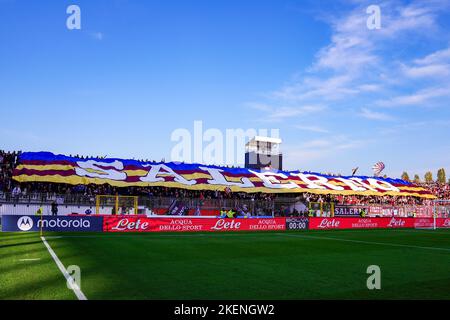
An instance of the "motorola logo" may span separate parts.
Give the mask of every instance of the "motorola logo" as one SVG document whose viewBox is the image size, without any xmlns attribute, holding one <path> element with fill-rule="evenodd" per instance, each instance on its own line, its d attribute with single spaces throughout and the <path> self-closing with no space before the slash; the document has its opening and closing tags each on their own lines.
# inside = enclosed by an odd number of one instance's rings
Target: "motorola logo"
<svg viewBox="0 0 450 320">
<path fill-rule="evenodd" d="M 25 216 L 23 216 L 18 219 L 17 224 L 18 228 L 22 231 L 29 231 L 33 226 L 33 221 L 31 217 Z"/>
</svg>

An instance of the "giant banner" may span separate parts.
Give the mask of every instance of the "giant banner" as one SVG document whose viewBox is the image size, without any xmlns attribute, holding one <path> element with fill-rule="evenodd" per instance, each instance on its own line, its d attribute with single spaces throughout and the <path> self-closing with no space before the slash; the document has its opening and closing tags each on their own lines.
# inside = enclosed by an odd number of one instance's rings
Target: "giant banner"
<svg viewBox="0 0 450 320">
<path fill-rule="evenodd" d="M 212 218 L 153 218 L 131 217 L 104 217 L 103 224 L 103 230 L 106 232 L 191 232 L 208 231 L 213 232 L 236 231 L 259 231 L 282 230 L 286 230 L 286 222 L 285 218 L 276 218 L 232 219 L 226 218 L 222 219 Z"/>
<path fill-rule="evenodd" d="M 119 187 L 136 186 L 160 186 L 199 190 L 222 190 L 229 189 L 234 192 L 297 193 L 302 192 L 307 192 L 319 194 L 350 194 L 371 195 L 414 196 L 426 198 L 435 198 L 428 190 L 399 179 L 361 176 L 357 177 L 329 176 L 315 173 L 294 171 L 264 171 L 241 168 L 230 168 L 197 164 L 148 162 L 141 162 L 133 160 L 90 158 L 86 159 L 56 155 L 46 152 L 28 152 L 21 154 L 18 165 L 14 172 L 13 177 L 18 182 L 46 182 L 63 183 L 76 185 L 97 184 L 108 184 Z"/>
</svg>

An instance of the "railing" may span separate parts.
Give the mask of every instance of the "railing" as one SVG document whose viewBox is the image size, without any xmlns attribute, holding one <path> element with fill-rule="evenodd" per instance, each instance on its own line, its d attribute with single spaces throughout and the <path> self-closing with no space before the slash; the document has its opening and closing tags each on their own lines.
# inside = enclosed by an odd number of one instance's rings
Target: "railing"
<svg viewBox="0 0 450 320">
<path fill-rule="evenodd" d="M 256 199 L 241 199 L 237 198 L 229 199 L 213 199 L 162 197 L 151 197 L 147 195 L 138 196 L 138 207 L 140 211 L 145 210 L 156 210 L 163 211 L 171 207 L 176 200 L 188 208 L 193 209 L 210 210 L 218 213 L 222 209 L 226 210 L 246 207 L 249 212 L 255 215 L 286 215 L 286 210 L 292 211 L 293 205 L 304 204 L 307 208 L 307 202 L 300 197 L 285 198 L 279 197 L 272 200 Z M 95 195 L 71 194 L 39 193 L 20 194 L 4 193 L 0 192 L 0 214 L 2 214 L 1 206 L 9 205 L 9 210 L 13 209 L 19 211 L 24 208 L 33 208 L 37 206 L 42 206 L 47 210 L 50 206 L 52 202 L 57 202 L 59 206 L 67 209 L 73 207 L 75 212 L 78 207 L 89 207 L 95 213 L 96 199 Z M 418 217 L 432 216 L 433 212 L 433 206 L 427 205 L 398 205 L 394 206 L 379 204 L 367 204 L 365 205 L 349 205 L 353 207 L 363 207 L 367 209 L 367 213 L 371 216 L 388 216 L 392 215 L 407 216 L 413 213 Z M 444 209 L 443 214 L 450 214 L 449 207 Z M 100 209 L 112 209 L 107 205 L 102 205 Z"/>
<path fill-rule="evenodd" d="M 76 205 L 95 205 L 95 196 L 90 195 L 72 194 L 67 194 L 43 193 L 36 193 L 20 194 L 6 193 L 0 192 L 0 203 L 17 204 L 50 204 L 55 201 L 59 204 Z"/>
<path fill-rule="evenodd" d="M 176 200 L 191 209 L 200 208 L 203 210 L 213 210 L 220 211 L 222 208 L 226 210 L 246 207 L 251 212 L 255 214 L 270 214 L 275 210 L 279 209 L 283 205 L 294 203 L 296 199 L 287 199 L 283 202 L 271 200 L 233 199 L 210 199 L 171 197 L 152 197 L 143 195 L 138 197 L 138 207 L 152 210 L 157 209 L 168 209 Z M 29 206 L 42 206 L 46 207 L 50 205 L 54 202 L 61 206 L 87 206 L 96 208 L 96 199 L 95 195 L 70 194 L 41 193 L 18 194 L 6 193 L 0 192 L 0 205 L 5 204 L 16 206 L 22 205 Z M 109 208 L 108 203 L 100 206 L 101 207 Z"/>
</svg>

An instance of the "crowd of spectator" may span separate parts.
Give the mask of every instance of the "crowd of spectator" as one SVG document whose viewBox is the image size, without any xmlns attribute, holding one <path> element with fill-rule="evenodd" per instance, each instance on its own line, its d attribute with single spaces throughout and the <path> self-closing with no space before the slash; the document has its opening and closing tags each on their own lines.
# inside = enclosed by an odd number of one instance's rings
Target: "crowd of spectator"
<svg viewBox="0 0 450 320">
<path fill-rule="evenodd" d="M 418 185 L 428 189 L 429 190 L 435 195 L 436 195 L 438 199 L 449 200 L 450 200 L 450 183 L 444 184 L 436 182 L 430 182 L 428 183 L 418 183 Z"/>
<path fill-rule="evenodd" d="M 206 190 L 200 191 L 175 188 L 161 187 L 132 187 L 122 188 L 111 186 L 106 184 L 100 185 L 74 185 L 65 184 L 33 182 L 34 183 L 17 183 L 12 178 L 14 168 L 18 165 L 18 161 L 20 152 L 7 152 L 0 150 L 0 192 L 11 194 L 12 197 L 24 196 L 35 193 L 51 195 L 80 195 L 89 196 L 114 194 L 146 196 L 149 198 L 160 198 L 158 197 L 201 199 L 240 199 L 260 201 L 271 201 L 277 198 L 295 199 L 306 203 L 313 202 L 333 202 L 337 204 L 373 204 L 396 205 L 415 205 L 426 204 L 427 200 L 415 197 L 395 196 L 360 196 L 352 195 L 348 196 L 340 195 L 322 195 L 307 193 L 291 193 L 281 194 L 230 192 L 223 190 Z M 431 183 L 421 183 L 420 186 L 427 188 L 440 199 L 445 199 L 450 200 L 450 184 Z M 78 158 L 88 158 L 77 155 Z M 100 159 L 105 157 L 96 157 Z"/>
<path fill-rule="evenodd" d="M 6 152 L 0 149 L 0 191 L 7 192 L 12 192 L 15 188 L 16 192 L 18 191 L 18 185 L 13 182 L 12 177 L 14 168 L 18 165 L 18 159 L 20 152 Z"/>
</svg>

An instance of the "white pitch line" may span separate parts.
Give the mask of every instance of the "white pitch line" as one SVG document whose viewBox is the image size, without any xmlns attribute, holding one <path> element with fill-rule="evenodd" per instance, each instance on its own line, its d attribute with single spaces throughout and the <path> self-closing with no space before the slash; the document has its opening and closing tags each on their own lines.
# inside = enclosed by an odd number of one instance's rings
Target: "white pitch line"
<svg viewBox="0 0 450 320">
<path fill-rule="evenodd" d="M 266 233 L 268 234 L 295 237 L 306 239 L 312 238 L 328 240 L 348 242 L 368 244 L 391 246 L 433 250 L 450 251 L 450 248 L 430 247 L 398 244 L 392 243 L 376 242 L 348 239 L 343 239 L 330 237 L 318 236 L 308 236 L 296 234 L 284 233 Z M 182 233 L 178 234 L 169 234 L 165 235 L 161 234 L 154 234 L 142 238 L 150 240 L 156 238 L 162 238 L 177 237 L 181 238 L 188 237 L 199 237 L 214 238 L 223 236 L 232 237 L 246 237 L 254 235 L 258 237 L 262 233 L 252 233 L 254 234 L 247 233 L 243 234 L 235 233 L 214 233 L 186 234 Z M 57 236 L 48 236 L 49 239 L 72 238 L 117 238 L 142 237 L 142 234 L 133 234 L 116 236 L 112 234 L 113 235 L 79 235 Z M 364 230 L 348 230 L 352 232 L 357 231 L 366 231 Z M 340 230 L 339 232 L 348 231 L 346 230 Z M 333 229 L 330 233 L 336 232 Z"/>
<path fill-rule="evenodd" d="M 445 235 L 449 235 L 450 237 L 450 231 L 446 232 L 440 232 L 433 230 L 415 229 L 396 229 L 396 231 L 415 233 L 421 233 L 433 235 L 434 234 Z"/>
<path fill-rule="evenodd" d="M 178 234 L 157 235 L 151 234 L 150 236 L 146 237 L 141 233 L 137 234 L 127 234 L 123 235 L 123 234 L 117 236 L 113 234 L 109 235 L 77 235 L 55 236 L 47 236 L 48 239 L 54 239 L 81 238 L 79 239 L 86 238 L 113 238 L 117 239 L 124 238 L 133 238 L 140 237 L 144 239 L 150 238 L 171 237 L 199 237 L 208 236 L 205 234 L 186 234 L 182 233 Z"/>
<path fill-rule="evenodd" d="M 76 238 L 113 238 L 117 239 L 124 238 L 133 238 L 140 237 L 143 239 L 166 238 L 173 237 L 183 238 L 188 237 L 208 237 L 210 238 L 224 236 L 229 237 L 238 236 L 242 237 L 255 236 L 260 236 L 260 233 L 236 233 L 218 232 L 198 233 L 198 234 L 194 232 L 188 233 L 179 232 L 179 234 L 153 234 L 149 233 L 143 234 L 144 233 L 126 234 L 114 235 L 113 233 L 105 235 L 78 235 L 56 236 L 47 236 L 47 239 L 53 239 Z"/>
<path fill-rule="evenodd" d="M 71 277 L 62 263 L 59 259 L 56 254 L 47 242 L 45 238 L 41 237 L 42 240 L 44 244 L 47 248 L 50 254 L 57 265 L 59 269 L 66 279 L 69 285 L 74 292 L 78 299 L 79 300 L 87 300 L 87 298 L 76 283 L 74 282 L 72 277 Z"/>
<path fill-rule="evenodd" d="M 446 251 L 450 251 L 450 248 L 430 247 L 407 245 L 391 243 L 379 242 L 366 241 L 349 239 L 343 239 L 330 237 L 316 236 L 306 236 L 293 234 L 289 234 L 277 233 L 277 235 L 296 237 L 306 239 L 319 239 L 328 240 L 339 241 L 348 242 L 359 243 L 377 245 L 391 246 L 398 247 L 403 247 L 419 249 L 436 250 Z"/>
<path fill-rule="evenodd" d="M 32 261 L 38 261 L 42 259 L 40 258 L 31 258 L 33 259 L 29 258 L 31 259 L 19 259 L 19 261 L 25 261 L 23 262 Z"/>
</svg>

